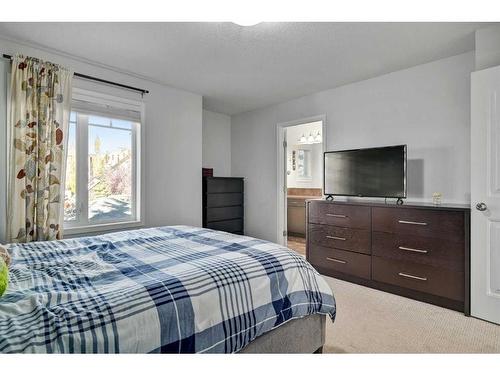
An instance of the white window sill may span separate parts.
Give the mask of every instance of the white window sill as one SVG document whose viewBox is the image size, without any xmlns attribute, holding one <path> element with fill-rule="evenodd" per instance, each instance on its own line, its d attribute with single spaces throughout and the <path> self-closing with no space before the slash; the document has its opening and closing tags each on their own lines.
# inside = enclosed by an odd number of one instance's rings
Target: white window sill
<svg viewBox="0 0 500 375">
<path fill-rule="evenodd" d="M 133 229 L 145 226 L 143 221 L 129 221 L 127 222 L 113 223 L 109 223 L 95 224 L 83 226 L 67 227 L 64 228 L 64 237 L 75 237 L 85 235 L 100 234 L 104 234 L 110 232 L 121 230 Z"/>
</svg>

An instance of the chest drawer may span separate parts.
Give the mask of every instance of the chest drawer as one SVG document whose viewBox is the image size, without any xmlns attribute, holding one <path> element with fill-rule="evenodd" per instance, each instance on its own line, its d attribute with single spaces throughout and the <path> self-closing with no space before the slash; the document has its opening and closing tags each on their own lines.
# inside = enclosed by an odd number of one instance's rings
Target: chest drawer
<svg viewBox="0 0 500 375">
<path fill-rule="evenodd" d="M 464 273 L 453 271 L 431 266 L 408 261 L 387 259 L 376 256 L 372 256 L 372 276 L 373 280 L 402 287 L 411 289 L 460 301 L 464 301 Z"/>
<path fill-rule="evenodd" d="M 328 248 L 317 245 L 311 245 L 308 261 L 314 265 L 322 268 L 322 270 L 330 270 L 366 279 L 370 279 L 371 271 L 371 257 L 368 255 L 360 254 L 336 249 Z"/>
<path fill-rule="evenodd" d="M 428 237 L 397 233 L 372 232 L 372 254 L 378 256 L 399 260 L 406 260 L 438 267 L 442 267 L 456 271 L 464 271 L 464 264 L 465 246 L 463 238 L 445 239 L 434 237 Z"/>
<path fill-rule="evenodd" d="M 229 207 L 207 208 L 206 211 L 206 218 L 207 222 L 226 220 L 237 219 L 243 217 L 243 206 L 231 206 Z"/>
<path fill-rule="evenodd" d="M 232 219 L 234 220 L 229 220 L 210 222 L 207 223 L 206 228 L 233 233 L 239 233 L 237 234 L 243 233 L 243 219 Z"/>
<path fill-rule="evenodd" d="M 208 177 L 204 179 L 205 189 L 206 193 L 239 193 L 243 192 L 243 187 L 244 181 L 240 178 L 226 178 Z"/>
<path fill-rule="evenodd" d="M 369 207 L 349 205 L 330 203 L 322 201 L 311 201 L 309 204 L 309 222 L 319 224 L 325 224 L 349 228 L 366 229 L 370 229 L 371 225 L 370 209 Z"/>
<path fill-rule="evenodd" d="M 371 241 L 371 234 L 369 230 L 361 229 L 356 229 L 339 227 L 327 225 L 313 224 L 309 224 L 309 240 L 313 243 L 326 247 L 358 252 L 367 254 L 371 253 L 370 247 Z"/>
<path fill-rule="evenodd" d="M 206 194 L 206 207 L 210 208 L 221 207 L 232 206 L 243 205 L 243 193 L 214 193 L 212 194 Z"/>
<path fill-rule="evenodd" d="M 374 231 L 422 236 L 435 237 L 445 239 L 464 238 L 464 216 L 461 212 L 406 208 L 390 208 L 374 207 L 372 210 L 372 227 Z"/>
</svg>

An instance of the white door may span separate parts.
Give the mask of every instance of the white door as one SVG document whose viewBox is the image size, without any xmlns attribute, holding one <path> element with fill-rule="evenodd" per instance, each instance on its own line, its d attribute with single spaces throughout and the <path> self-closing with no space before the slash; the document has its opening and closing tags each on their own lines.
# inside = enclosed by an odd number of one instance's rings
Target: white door
<svg viewBox="0 0 500 375">
<path fill-rule="evenodd" d="M 472 73 L 471 84 L 471 315 L 486 320 L 500 324 L 500 66 Z"/>
</svg>

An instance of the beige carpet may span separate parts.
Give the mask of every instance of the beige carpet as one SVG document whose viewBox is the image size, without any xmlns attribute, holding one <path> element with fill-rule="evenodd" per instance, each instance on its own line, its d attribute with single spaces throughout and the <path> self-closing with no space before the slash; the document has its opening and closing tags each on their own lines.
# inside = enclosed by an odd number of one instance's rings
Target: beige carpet
<svg viewBox="0 0 500 375">
<path fill-rule="evenodd" d="M 365 287 L 331 278 L 325 277 L 334 292 L 337 303 L 337 317 L 334 324 L 327 320 L 326 343 L 323 352 L 330 353 L 495 353 L 500 353 L 500 326 L 477 319 L 465 316 L 461 313 Z"/>
</svg>

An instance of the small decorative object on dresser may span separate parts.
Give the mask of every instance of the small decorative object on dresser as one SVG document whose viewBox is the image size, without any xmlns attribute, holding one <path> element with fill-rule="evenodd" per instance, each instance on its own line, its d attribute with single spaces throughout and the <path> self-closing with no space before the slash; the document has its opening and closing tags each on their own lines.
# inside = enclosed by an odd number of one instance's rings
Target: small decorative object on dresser
<svg viewBox="0 0 500 375">
<path fill-rule="evenodd" d="M 441 203 L 442 195 L 440 192 L 434 192 L 433 195 L 433 204 L 438 205 L 442 204 Z"/>
<path fill-rule="evenodd" d="M 335 202 L 320 200 L 310 200 L 306 204 L 307 226 L 306 253 L 308 261 L 321 273 L 337 278 L 449 308 L 470 314 L 470 273 L 469 269 L 470 253 L 470 210 L 469 206 L 420 204 L 393 205 L 371 202 Z"/>
<path fill-rule="evenodd" d="M 203 177 L 203 227 L 227 232 L 237 234 L 244 234 L 244 199 L 243 195 L 244 189 L 244 179 L 233 177 Z"/>
</svg>

